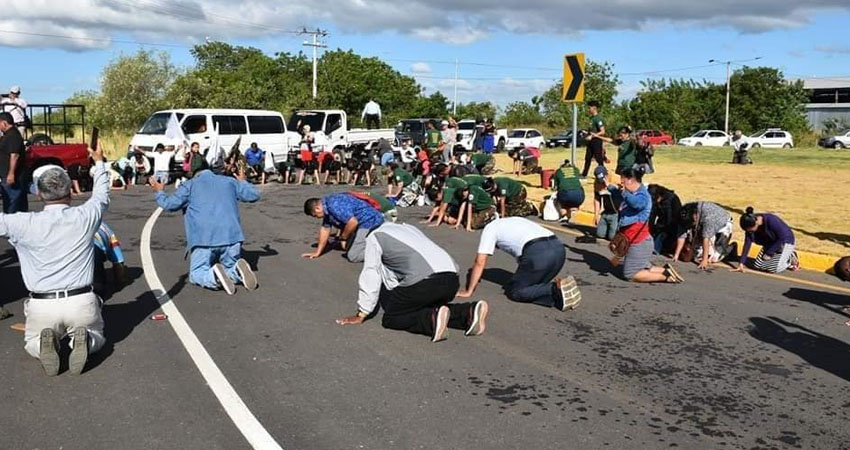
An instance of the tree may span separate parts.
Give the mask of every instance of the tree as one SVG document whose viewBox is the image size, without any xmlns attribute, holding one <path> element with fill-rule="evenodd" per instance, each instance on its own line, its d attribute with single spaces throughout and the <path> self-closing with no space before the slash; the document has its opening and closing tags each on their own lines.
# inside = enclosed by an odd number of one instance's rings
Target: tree
<svg viewBox="0 0 850 450">
<path fill-rule="evenodd" d="M 500 124 L 511 126 L 528 125 L 537 124 L 543 122 L 543 117 L 536 106 L 527 102 L 513 102 L 506 107 L 504 113 L 500 119 Z"/>
<path fill-rule="evenodd" d="M 780 127 L 793 133 L 807 131 L 809 127 L 806 119 L 804 105 L 808 100 L 801 81 L 790 82 L 786 80 L 780 70 L 768 67 L 744 68 L 735 71 L 731 78 L 730 127 L 750 133 L 769 127 Z"/>
<path fill-rule="evenodd" d="M 699 82 L 691 80 L 647 80 L 642 82 L 642 88 L 629 103 L 629 120 L 633 127 L 663 130 L 672 134 L 674 138 L 687 136 L 699 129 L 708 128 L 723 129 L 723 118 L 724 92 L 721 86 L 703 81 Z"/>
<path fill-rule="evenodd" d="M 595 100 L 600 103 L 603 116 L 608 118 L 607 122 L 612 124 L 611 117 L 616 105 L 615 100 L 619 79 L 615 73 L 613 64 L 607 62 L 599 63 L 588 61 L 585 68 L 585 101 Z M 542 109 L 542 115 L 550 126 L 566 127 L 572 124 L 572 105 L 561 101 L 563 88 L 563 81 L 559 81 L 541 95 L 538 101 Z M 579 111 L 579 128 L 585 128 L 590 123 L 587 114 L 583 114 L 580 106 Z"/>
<path fill-rule="evenodd" d="M 166 52 L 141 50 L 133 56 L 120 56 L 111 62 L 103 69 L 99 94 L 84 93 L 78 95 L 90 104 L 89 115 L 91 123 L 105 130 L 129 130 L 137 128 L 152 112 L 163 107 L 166 93 L 177 73 Z"/>
<path fill-rule="evenodd" d="M 465 104 L 458 104 L 456 116 L 457 120 L 468 119 L 482 120 L 495 118 L 497 113 L 497 109 L 495 105 L 488 101 L 483 102 L 472 102 Z"/>
<path fill-rule="evenodd" d="M 438 91 L 428 96 L 417 96 L 413 105 L 405 116 L 419 118 L 442 118 L 448 116 L 448 109 L 449 99 Z"/>
</svg>

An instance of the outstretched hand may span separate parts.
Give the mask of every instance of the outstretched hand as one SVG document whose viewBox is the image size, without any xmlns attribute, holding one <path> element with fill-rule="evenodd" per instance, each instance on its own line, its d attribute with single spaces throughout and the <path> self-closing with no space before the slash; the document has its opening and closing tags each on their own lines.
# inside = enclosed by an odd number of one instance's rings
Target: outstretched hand
<svg viewBox="0 0 850 450">
<path fill-rule="evenodd" d="M 334 321 L 339 325 L 358 325 L 364 322 L 365 318 L 359 315 L 350 316 L 341 318 Z"/>
<path fill-rule="evenodd" d="M 238 172 L 235 174 L 235 178 L 239 181 L 246 181 L 247 179 L 247 175 L 246 177 L 244 166 L 240 166 Z"/>
<path fill-rule="evenodd" d="M 149 179 L 149 181 L 151 186 L 155 191 L 160 192 L 164 190 L 165 186 L 166 185 L 155 177 L 153 177 Z"/>
</svg>

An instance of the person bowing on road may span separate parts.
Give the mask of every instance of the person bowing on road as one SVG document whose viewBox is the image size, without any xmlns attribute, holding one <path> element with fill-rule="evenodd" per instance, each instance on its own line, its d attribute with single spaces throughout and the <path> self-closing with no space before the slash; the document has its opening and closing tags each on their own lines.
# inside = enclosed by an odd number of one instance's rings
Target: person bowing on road
<svg viewBox="0 0 850 450">
<path fill-rule="evenodd" d="M 376 206 L 362 198 L 349 193 L 338 193 L 319 198 L 310 198 L 305 201 L 304 208 L 305 214 L 322 220 L 322 225 L 319 232 L 316 252 L 304 253 L 302 257 L 312 259 L 320 257 L 324 252 L 330 238 L 332 226 L 340 231 L 339 240 L 342 250 L 347 252 L 346 257 L 349 261 L 355 263 L 363 261 L 367 235 L 384 222 L 384 217 Z"/>
<path fill-rule="evenodd" d="M 384 310 L 382 325 L 386 328 L 431 336 L 433 343 L 445 340 L 448 327 L 465 330 L 465 336 L 481 335 L 485 330 L 489 307 L 486 301 L 459 304 L 451 303 L 459 287 L 459 281 L 456 264 L 449 254 L 426 236 L 416 227 L 406 224 L 385 223 L 374 230 L 367 238 L 364 263 L 359 279 L 358 311 L 356 315 L 339 319 L 335 322 L 341 325 L 361 324 L 380 307 Z"/>
<path fill-rule="evenodd" d="M 166 211 L 183 210 L 187 248 L 190 253 L 190 263 L 189 282 L 213 290 L 224 289 L 229 296 L 236 292 L 236 283 L 242 283 L 249 291 L 258 288 L 258 281 L 248 262 L 241 258 L 241 247 L 245 239 L 240 221 L 238 202 L 254 203 L 260 199 L 260 192 L 246 180 L 244 168 L 240 169 L 235 178 L 216 174 L 209 170 L 205 159 L 193 174 L 191 179 L 181 184 L 174 194 L 168 195 L 164 192 L 165 184 L 154 177 L 151 181 L 157 204 Z"/>
<path fill-rule="evenodd" d="M 527 219 L 518 217 L 510 217 L 495 220 L 486 226 L 482 233 L 476 258 L 469 275 L 467 288 L 457 293 L 457 297 L 464 298 L 471 297 L 479 283 L 489 256 L 494 254 L 495 248 L 499 248 L 515 258 L 518 263 L 516 272 L 504 288 L 508 298 L 516 302 L 531 303 L 556 308 L 563 311 L 577 307 L 581 300 L 581 294 L 573 277 L 556 278 L 565 263 L 566 253 L 563 245 L 552 232 Z"/>
</svg>

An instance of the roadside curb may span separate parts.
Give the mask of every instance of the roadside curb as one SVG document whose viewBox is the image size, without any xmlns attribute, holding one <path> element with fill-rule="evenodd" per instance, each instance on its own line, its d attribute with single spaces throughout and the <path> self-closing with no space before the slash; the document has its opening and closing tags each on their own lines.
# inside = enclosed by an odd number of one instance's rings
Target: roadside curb
<svg viewBox="0 0 850 450">
<path fill-rule="evenodd" d="M 839 257 L 808 252 L 798 249 L 796 250 L 800 263 L 802 269 L 825 273 L 832 273 L 833 266 Z M 586 226 L 593 226 L 593 214 L 586 211 L 580 210 L 571 218 L 571 223 Z M 543 208 L 544 196 L 537 192 L 528 192 L 528 200 L 534 202 L 542 212 Z M 757 257 L 761 247 L 756 244 L 752 244 L 749 257 L 753 258 Z M 738 249 L 743 248 L 743 242 L 739 240 L 734 240 L 738 245 Z M 542 188 L 532 188 L 528 190 L 542 191 Z"/>
</svg>

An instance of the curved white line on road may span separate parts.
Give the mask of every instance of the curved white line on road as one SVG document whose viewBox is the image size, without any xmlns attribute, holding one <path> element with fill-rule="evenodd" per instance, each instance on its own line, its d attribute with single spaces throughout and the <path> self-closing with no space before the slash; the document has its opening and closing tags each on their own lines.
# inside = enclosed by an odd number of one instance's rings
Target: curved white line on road
<svg viewBox="0 0 850 450">
<path fill-rule="evenodd" d="M 250 411 L 208 353 L 167 293 L 156 273 L 150 248 L 150 239 L 153 226 L 162 212 L 162 208 L 157 208 L 145 223 L 141 237 L 141 258 L 146 282 L 161 305 L 162 311 L 168 316 L 168 320 L 181 342 L 210 388 L 235 425 L 253 448 L 259 450 L 283 450 L 280 446 Z"/>
</svg>

